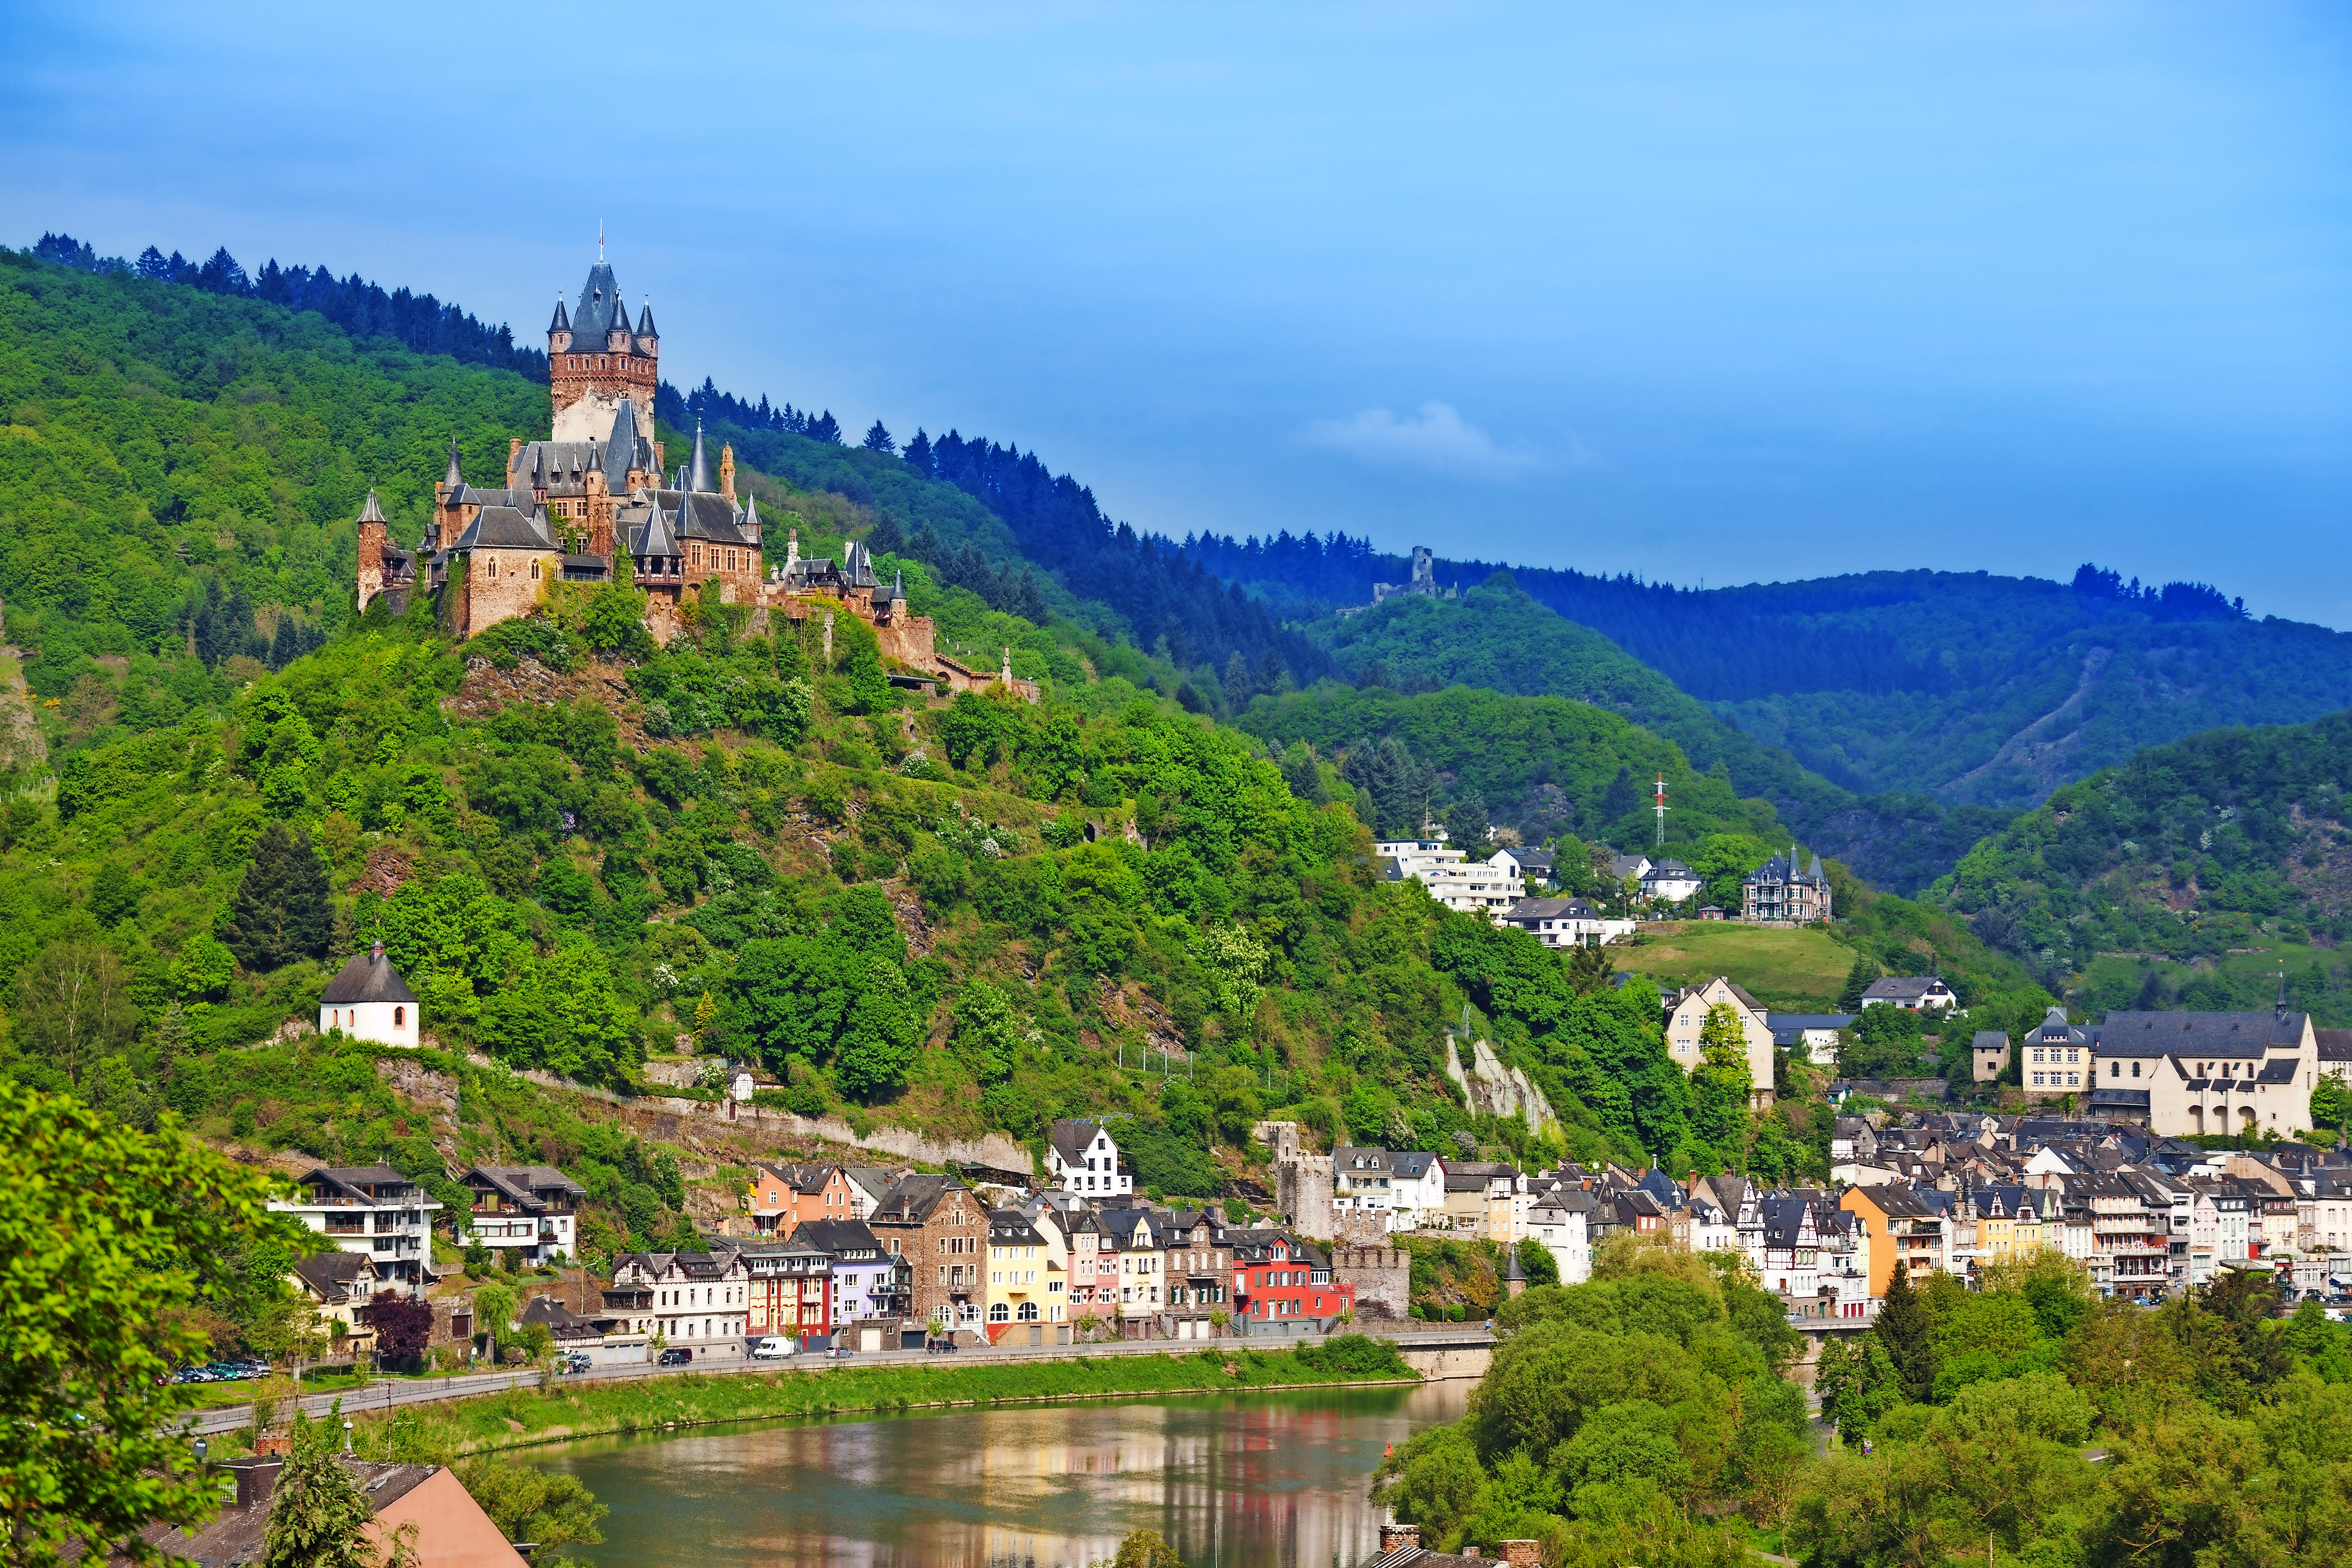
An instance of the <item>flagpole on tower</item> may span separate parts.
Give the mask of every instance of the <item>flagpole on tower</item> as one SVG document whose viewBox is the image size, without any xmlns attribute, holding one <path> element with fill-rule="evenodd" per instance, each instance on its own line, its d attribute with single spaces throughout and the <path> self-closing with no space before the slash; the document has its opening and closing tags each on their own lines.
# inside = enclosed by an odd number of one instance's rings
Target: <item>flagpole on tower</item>
<svg viewBox="0 0 2352 1568">
<path fill-rule="evenodd" d="M 599 223 L 599 262 L 605 260 L 605 228 L 601 217 Z"/>
<path fill-rule="evenodd" d="M 1657 845 L 1663 847 L 1664 841 L 1665 815 L 1669 808 L 1666 804 L 1665 797 L 1666 792 L 1662 772 L 1657 779 L 1655 796 L 1655 811 L 1657 825 Z"/>
</svg>

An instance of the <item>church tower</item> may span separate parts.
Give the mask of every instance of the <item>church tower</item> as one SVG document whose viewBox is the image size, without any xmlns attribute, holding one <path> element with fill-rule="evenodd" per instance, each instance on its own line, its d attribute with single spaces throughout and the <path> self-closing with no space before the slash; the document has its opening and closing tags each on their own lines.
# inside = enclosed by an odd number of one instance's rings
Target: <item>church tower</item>
<svg viewBox="0 0 2352 1568">
<path fill-rule="evenodd" d="M 554 424 L 551 437 L 556 441 L 600 442 L 609 437 L 622 403 L 633 405 L 639 435 L 650 442 L 655 430 L 653 403 L 658 379 L 657 340 L 648 300 L 633 328 L 612 267 L 604 258 L 601 254 L 588 275 L 576 306 L 567 312 L 560 300 L 547 336 Z"/>
</svg>

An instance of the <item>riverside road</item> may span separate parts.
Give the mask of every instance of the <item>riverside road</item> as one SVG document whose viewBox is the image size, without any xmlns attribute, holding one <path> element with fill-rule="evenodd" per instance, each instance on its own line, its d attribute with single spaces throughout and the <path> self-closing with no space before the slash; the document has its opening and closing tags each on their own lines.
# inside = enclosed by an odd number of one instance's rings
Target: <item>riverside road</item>
<svg viewBox="0 0 2352 1568">
<path fill-rule="evenodd" d="M 302 1398 L 300 1407 L 314 1419 L 327 1415 L 339 1405 L 343 1416 L 540 1387 L 542 1375 L 535 1368 L 419 1377 L 381 1378 L 360 1386 Z M 698 1363 L 686 1368 L 635 1364 L 601 1366 L 552 1379 L 560 1386 L 681 1375 L 732 1375 L 791 1370 L 823 1373 L 852 1367 L 938 1365 L 944 1358 L 919 1349 L 826 1357 L 821 1352 L 803 1353 L 780 1362 L 734 1357 Z M 986 1347 L 958 1351 L 949 1365 L 978 1361 L 988 1364 L 1131 1355 L 1189 1354 L 1209 1348 L 1277 1350 L 1320 1341 L 1318 1335 L 1250 1336 L 1207 1342 L 1146 1341 L 1063 1346 Z M 1451 1325 L 1385 1322 L 1358 1324 L 1354 1331 L 1386 1339 L 1406 1354 L 1480 1351 L 1492 1347 L 1492 1335 L 1484 1324 Z M 193 1414 L 184 1426 L 188 1434 L 207 1436 L 248 1427 L 252 1420 L 250 1403 L 213 1406 Z"/>
</svg>

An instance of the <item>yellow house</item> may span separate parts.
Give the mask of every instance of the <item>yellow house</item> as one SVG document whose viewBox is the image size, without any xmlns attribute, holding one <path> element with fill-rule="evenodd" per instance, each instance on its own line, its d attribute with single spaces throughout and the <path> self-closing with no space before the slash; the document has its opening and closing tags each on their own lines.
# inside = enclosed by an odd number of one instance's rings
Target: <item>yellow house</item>
<svg viewBox="0 0 2352 1568">
<path fill-rule="evenodd" d="M 1002 1342 L 1021 1325 L 1065 1322 L 1066 1319 L 1066 1269 L 1053 1256 L 1053 1250 L 1025 1215 L 1004 1209 L 990 1213 L 985 1305 L 986 1331 L 992 1342 Z"/>
<path fill-rule="evenodd" d="M 1670 1059 L 1688 1076 L 1705 1063 L 1701 1035 L 1710 1009 L 1719 1005 L 1730 1007 L 1738 1021 L 1745 1044 L 1744 1053 L 1750 1079 L 1749 1107 L 1754 1110 L 1769 1110 L 1775 1102 L 1775 1050 L 1767 1009 L 1755 998 L 1727 977 L 1717 976 L 1686 988 L 1668 1009 L 1664 1023 L 1665 1044 Z"/>
<path fill-rule="evenodd" d="M 2043 1247 L 2043 1223 L 2034 1190 L 2020 1187 L 1977 1188 L 1970 1195 L 1977 1220 L 1977 1256 L 1980 1266 L 2028 1262 Z"/>
</svg>

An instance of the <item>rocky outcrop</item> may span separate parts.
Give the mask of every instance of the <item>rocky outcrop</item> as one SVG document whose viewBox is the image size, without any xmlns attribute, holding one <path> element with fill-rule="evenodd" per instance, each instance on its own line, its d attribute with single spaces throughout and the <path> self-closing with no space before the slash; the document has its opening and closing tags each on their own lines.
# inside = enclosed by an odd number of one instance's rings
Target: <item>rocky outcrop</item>
<svg viewBox="0 0 2352 1568">
<path fill-rule="evenodd" d="M 1447 1034 L 1446 1074 L 1463 1092 L 1474 1110 L 1499 1117 L 1521 1117 L 1534 1134 L 1559 1126 L 1558 1119 L 1541 1091 L 1518 1067 L 1505 1068 L 1489 1042 L 1482 1038 L 1473 1040 L 1472 1062 L 1465 1071 L 1454 1035 Z"/>
</svg>

